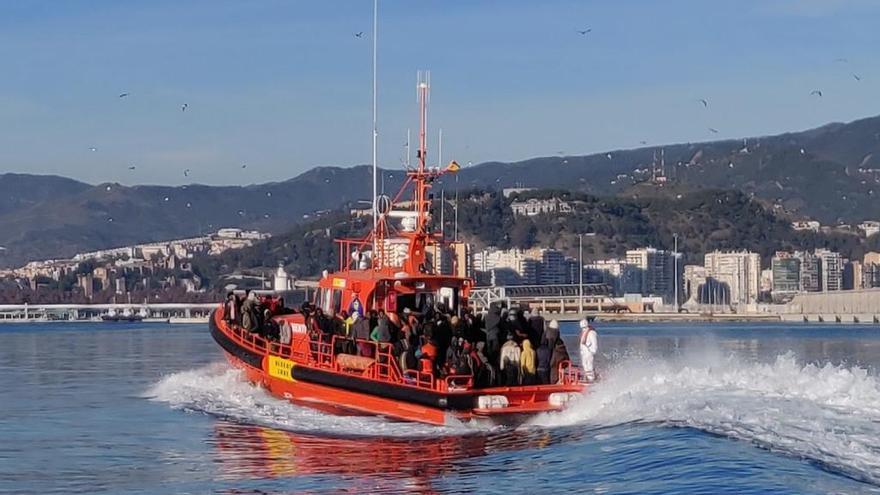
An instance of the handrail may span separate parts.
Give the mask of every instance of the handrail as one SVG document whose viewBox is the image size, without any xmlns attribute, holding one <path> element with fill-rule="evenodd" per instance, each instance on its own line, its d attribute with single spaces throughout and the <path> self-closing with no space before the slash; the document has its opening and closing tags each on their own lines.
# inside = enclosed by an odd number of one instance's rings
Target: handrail
<svg viewBox="0 0 880 495">
<path fill-rule="evenodd" d="M 474 380 L 473 375 L 450 375 L 443 377 L 436 377 L 431 373 L 426 373 L 419 370 L 401 370 L 398 362 L 393 353 L 392 343 L 346 337 L 335 335 L 331 336 L 330 342 L 326 342 L 322 338 L 314 339 L 307 334 L 301 333 L 292 334 L 290 344 L 275 342 L 248 331 L 237 325 L 226 325 L 232 337 L 245 347 L 252 351 L 303 361 L 314 367 L 330 369 L 336 372 L 346 372 L 339 365 L 336 359 L 337 344 L 343 340 L 357 344 L 365 344 L 372 347 L 374 363 L 360 374 L 365 377 L 381 381 L 388 381 L 399 384 L 438 391 L 473 388 Z"/>
<path fill-rule="evenodd" d="M 563 360 L 558 365 L 558 371 L 561 383 L 567 385 L 588 383 L 585 373 L 577 365 L 572 364 L 570 360 Z"/>
</svg>

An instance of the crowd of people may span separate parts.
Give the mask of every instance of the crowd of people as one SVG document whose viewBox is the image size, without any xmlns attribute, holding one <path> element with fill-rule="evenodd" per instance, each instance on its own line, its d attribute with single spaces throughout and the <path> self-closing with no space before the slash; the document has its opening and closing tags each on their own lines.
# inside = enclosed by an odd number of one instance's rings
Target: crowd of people
<svg viewBox="0 0 880 495">
<path fill-rule="evenodd" d="M 403 371 L 416 370 L 436 377 L 471 376 L 476 387 L 552 384 L 560 382 L 559 364 L 570 359 L 568 351 L 559 333 L 559 323 L 555 320 L 546 321 L 539 311 L 531 312 L 492 306 L 486 312 L 476 313 L 467 308 L 459 315 L 450 311 L 442 304 L 436 304 L 419 313 L 405 307 L 400 312 L 387 312 L 381 309 L 366 311 L 356 299 L 347 310 L 325 314 L 322 308 L 305 302 L 297 312 L 303 313 L 306 328 L 312 342 L 335 343 L 334 354 L 351 354 L 370 358 L 392 356 Z M 283 300 L 269 296 L 257 297 L 255 293 L 248 293 L 242 300 L 230 292 L 227 299 L 224 315 L 227 320 L 273 341 L 289 341 L 290 336 L 271 319 L 274 315 L 295 312 L 284 307 Z M 582 319 L 579 342 L 582 366 L 589 380 L 594 379 L 593 357 L 599 348 L 594 327 Z"/>
</svg>

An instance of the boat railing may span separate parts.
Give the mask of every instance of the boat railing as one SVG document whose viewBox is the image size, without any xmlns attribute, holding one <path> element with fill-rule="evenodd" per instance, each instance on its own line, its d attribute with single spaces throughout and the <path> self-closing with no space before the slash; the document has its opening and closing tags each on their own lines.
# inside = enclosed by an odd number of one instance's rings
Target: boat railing
<svg viewBox="0 0 880 495">
<path fill-rule="evenodd" d="M 333 335 L 328 343 L 320 337 L 312 338 L 306 333 L 295 333 L 291 335 L 291 344 L 286 344 L 267 339 L 233 324 L 227 326 L 235 339 L 248 349 L 260 353 L 267 353 L 308 363 L 312 366 L 328 369 L 338 372 L 349 373 L 336 359 L 342 342 L 349 342 L 363 345 L 370 350 L 373 361 L 360 375 L 374 380 L 387 381 L 441 392 L 471 389 L 474 385 L 474 377 L 470 375 L 450 375 L 438 378 L 434 374 L 416 370 L 402 370 L 393 352 L 393 344 L 362 339 L 357 339 Z M 577 383 L 580 378 L 579 370 L 567 361 L 560 363 L 560 375 L 566 383 Z"/>
<path fill-rule="evenodd" d="M 581 368 L 575 365 L 569 360 L 565 360 L 559 363 L 558 368 L 561 383 L 567 385 L 583 384 L 588 382 L 585 374 Z"/>
</svg>

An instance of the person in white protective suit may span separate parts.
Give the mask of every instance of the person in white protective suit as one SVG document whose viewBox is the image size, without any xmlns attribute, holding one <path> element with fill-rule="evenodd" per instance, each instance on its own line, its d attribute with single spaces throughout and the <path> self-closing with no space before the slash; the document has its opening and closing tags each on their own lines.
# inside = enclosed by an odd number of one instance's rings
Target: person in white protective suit
<svg viewBox="0 0 880 495">
<path fill-rule="evenodd" d="M 595 355 L 598 351 L 598 338 L 596 329 L 585 319 L 581 319 L 579 323 L 581 331 L 579 338 L 579 346 L 581 361 L 581 366 L 588 381 L 595 381 L 594 361 Z"/>
</svg>

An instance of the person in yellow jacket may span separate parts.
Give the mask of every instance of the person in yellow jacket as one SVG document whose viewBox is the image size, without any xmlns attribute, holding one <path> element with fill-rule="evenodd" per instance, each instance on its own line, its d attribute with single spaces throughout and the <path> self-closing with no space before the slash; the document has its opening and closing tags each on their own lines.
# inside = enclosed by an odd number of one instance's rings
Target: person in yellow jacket
<svg viewBox="0 0 880 495">
<path fill-rule="evenodd" d="M 520 358 L 521 378 L 521 383 L 524 385 L 531 385 L 536 383 L 536 353 L 528 339 L 524 339 L 522 345 L 522 350 Z"/>
</svg>

